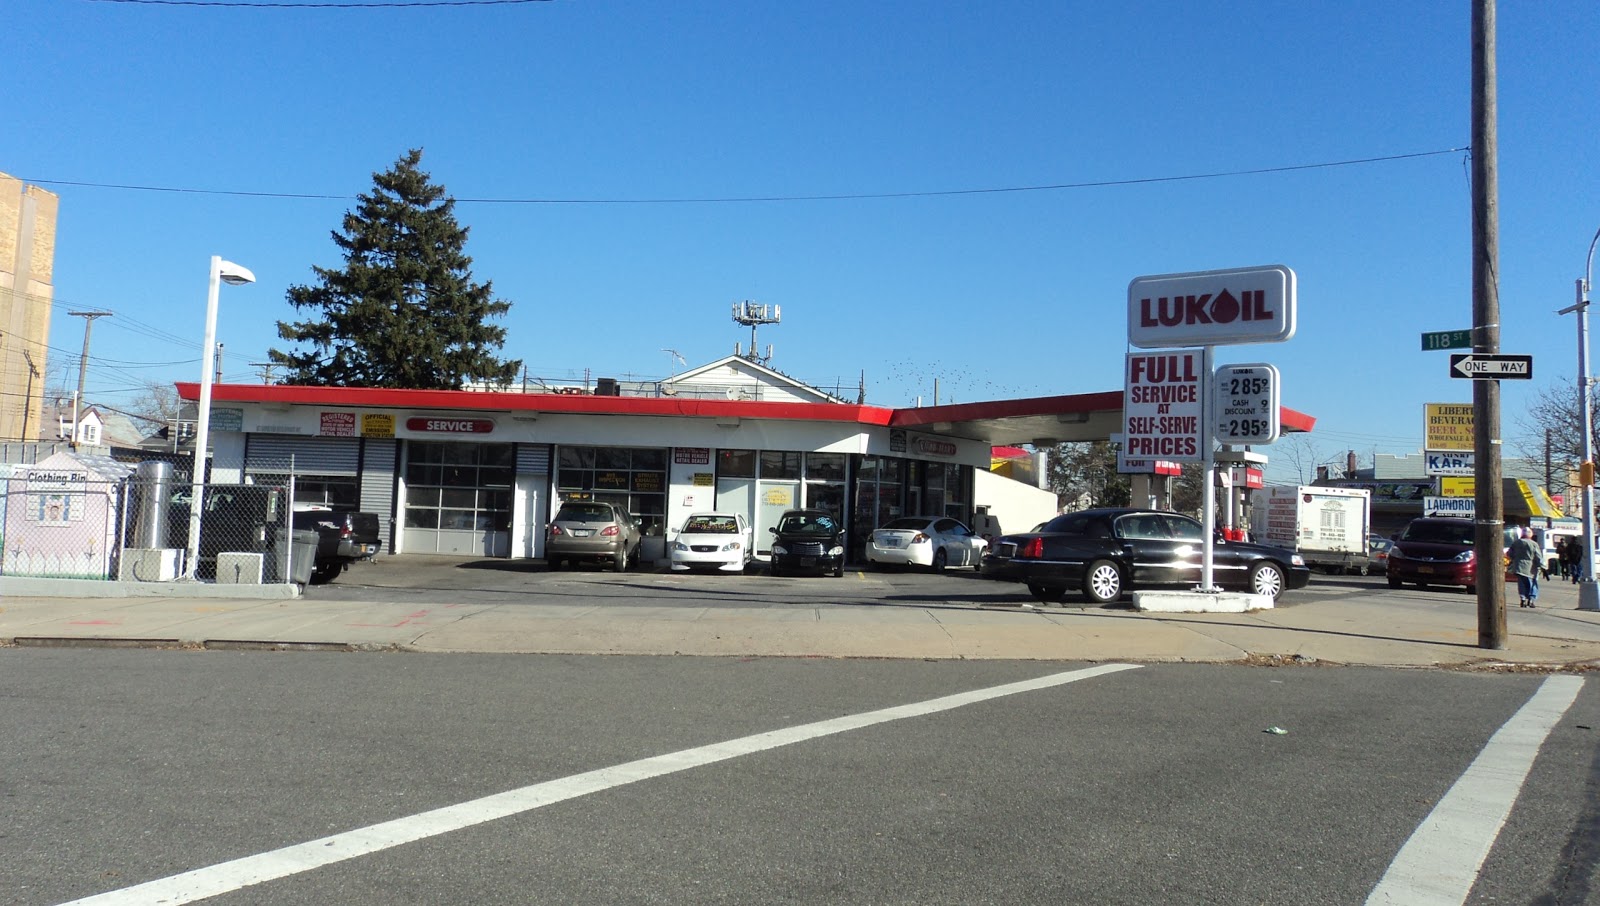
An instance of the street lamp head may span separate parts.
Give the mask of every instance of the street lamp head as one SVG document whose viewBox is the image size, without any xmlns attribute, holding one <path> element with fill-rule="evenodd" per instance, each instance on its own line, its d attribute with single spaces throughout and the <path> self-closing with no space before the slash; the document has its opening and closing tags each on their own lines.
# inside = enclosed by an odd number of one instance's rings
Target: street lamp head
<svg viewBox="0 0 1600 906">
<path fill-rule="evenodd" d="M 220 260 L 219 265 L 219 276 L 222 281 L 230 285 L 241 285 L 255 282 L 254 274 L 247 268 L 226 260 Z"/>
</svg>

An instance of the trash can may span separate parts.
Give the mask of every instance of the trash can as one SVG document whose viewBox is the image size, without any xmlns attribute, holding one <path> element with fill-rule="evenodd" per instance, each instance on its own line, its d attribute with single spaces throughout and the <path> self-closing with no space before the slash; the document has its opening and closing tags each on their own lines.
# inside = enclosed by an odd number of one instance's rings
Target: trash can
<svg viewBox="0 0 1600 906">
<path fill-rule="evenodd" d="M 289 532 L 281 527 L 276 533 L 275 546 L 272 559 L 273 573 L 269 580 L 273 582 L 290 582 L 304 586 L 309 583 L 319 542 L 319 534 L 313 530 L 294 530 L 290 539 L 285 537 Z"/>
</svg>

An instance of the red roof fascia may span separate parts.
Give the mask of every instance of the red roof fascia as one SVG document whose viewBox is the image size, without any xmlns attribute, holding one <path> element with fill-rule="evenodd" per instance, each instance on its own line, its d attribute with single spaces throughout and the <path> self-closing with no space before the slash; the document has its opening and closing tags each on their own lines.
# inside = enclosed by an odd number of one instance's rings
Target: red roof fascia
<svg viewBox="0 0 1600 906">
<path fill-rule="evenodd" d="M 1280 405 L 1279 410 L 1281 428 L 1286 431 L 1290 429 L 1306 432 L 1312 431 L 1316 421 L 1315 417 Z"/>
<path fill-rule="evenodd" d="M 734 417 L 847 422 L 881 426 L 908 427 L 1029 416 L 1121 411 L 1123 391 L 1104 392 L 899 409 L 852 404 L 609 396 L 584 394 L 516 393 L 252 384 L 213 384 L 213 402 L 248 402 L 379 408 L 450 409 L 461 411 L 521 411 L 604 415 Z M 1287 407 L 1280 407 L 1280 420 L 1284 429 L 1311 432 L 1316 418 Z M 176 382 L 180 399 L 198 400 L 199 382 Z"/>
<path fill-rule="evenodd" d="M 889 424 L 893 411 L 882 407 L 848 404 L 610 396 L 579 394 L 477 392 L 454 390 L 430 390 L 247 384 L 213 384 L 212 402 L 243 402 L 381 408 L 568 413 L 602 415 L 736 417 L 848 422 L 880 426 Z M 175 385 L 182 400 L 198 400 L 199 382 L 179 382 Z"/>
</svg>

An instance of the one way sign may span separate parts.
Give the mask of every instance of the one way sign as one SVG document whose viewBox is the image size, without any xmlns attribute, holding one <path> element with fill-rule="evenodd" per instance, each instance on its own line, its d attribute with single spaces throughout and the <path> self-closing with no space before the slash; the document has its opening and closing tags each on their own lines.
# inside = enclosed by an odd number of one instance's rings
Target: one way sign
<svg viewBox="0 0 1600 906">
<path fill-rule="evenodd" d="M 1533 359 L 1531 355 L 1470 353 L 1466 354 L 1453 354 L 1450 358 L 1450 378 L 1467 378 L 1476 380 L 1531 379 L 1533 375 Z"/>
</svg>

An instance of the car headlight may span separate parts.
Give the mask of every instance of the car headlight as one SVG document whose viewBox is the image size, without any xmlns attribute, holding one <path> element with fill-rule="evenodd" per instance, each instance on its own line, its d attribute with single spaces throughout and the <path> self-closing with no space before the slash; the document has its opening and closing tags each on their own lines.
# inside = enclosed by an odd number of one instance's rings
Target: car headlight
<svg viewBox="0 0 1600 906">
<path fill-rule="evenodd" d="M 1305 567 L 1306 565 L 1304 558 L 1301 554 L 1296 553 L 1291 555 L 1291 565 L 1295 567 Z"/>
<path fill-rule="evenodd" d="M 675 541 L 672 548 L 676 551 L 680 551 L 685 552 L 689 551 L 689 546 L 681 541 Z"/>
<path fill-rule="evenodd" d="M 725 544 L 719 549 L 724 552 L 740 550 L 742 546 L 741 542 L 737 541 L 732 541 Z"/>
<path fill-rule="evenodd" d="M 841 546 L 833 546 L 828 552 L 829 556 L 842 556 L 844 553 L 844 548 Z"/>
<path fill-rule="evenodd" d="M 779 556 L 786 556 L 788 553 L 787 548 L 781 544 L 774 544 L 771 550 L 772 554 Z"/>
<path fill-rule="evenodd" d="M 1467 563 L 1473 561 L 1475 556 L 1475 551 L 1467 550 L 1462 552 L 1451 558 L 1451 562 Z"/>
</svg>

